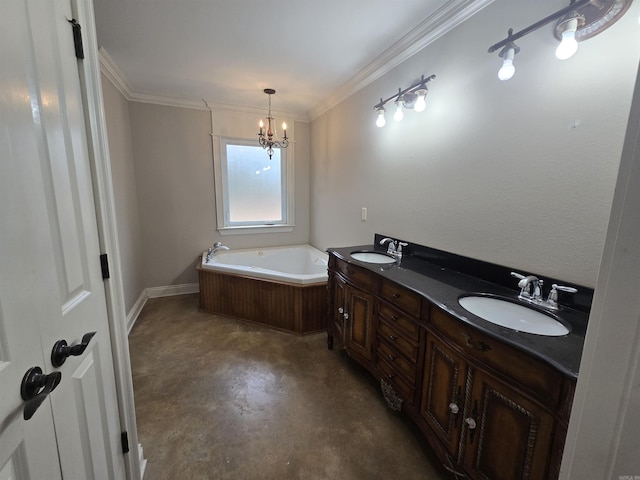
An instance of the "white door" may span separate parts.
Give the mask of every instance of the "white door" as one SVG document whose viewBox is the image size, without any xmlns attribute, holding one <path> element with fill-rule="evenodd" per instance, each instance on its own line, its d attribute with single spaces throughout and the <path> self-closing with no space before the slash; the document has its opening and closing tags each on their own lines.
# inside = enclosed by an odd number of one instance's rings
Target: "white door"
<svg viewBox="0 0 640 480">
<path fill-rule="evenodd" d="M 104 289 L 100 268 L 98 240 L 80 82 L 69 19 L 74 18 L 69 0 L 3 0 L 0 21 L 0 435 L 0 479 L 124 479 L 125 473 L 120 441 L 120 425 Z M 24 403 L 20 394 L 21 381 L 28 368 L 40 366 L 44 373 L 61 372 L 61 381 L 28 421 L 23 418 Z M 97 332 L 80 356 L 69 356 L 59 368 L 52 364 L 51 353 L 56 340 L 65 340 L 70 345 L 78 344 L 87 332 Z"/>
</svg>

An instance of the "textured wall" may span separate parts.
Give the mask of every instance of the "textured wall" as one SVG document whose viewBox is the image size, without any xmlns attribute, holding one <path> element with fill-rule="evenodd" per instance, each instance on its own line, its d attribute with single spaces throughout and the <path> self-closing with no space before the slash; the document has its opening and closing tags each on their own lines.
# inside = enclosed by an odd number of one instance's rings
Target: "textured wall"
<svg viewBox="0 0 640 480">
<path fill-rule="evenodd" d="M 108 141 L 117 220 L 118 241 L 120 253 L 124 295 L 126 312 L 130 312 L 145 287 L 143 280 L 142 261 L 143 247 L 138 206 L 135 172 L 133 158 L 133 145 L 129 115 L 128 102 L 118 91 L 105 76 L 101 76 L 106 124 L 108 132 Z"/>
<path fill-rule="evenodd" d="M 444 250 L 593 287 L 596 280 L 631 101 L 639 50 L 623 47 L 638 44 L 640 33 L 637 20 L 640 8 L 635 3 L 625 17 L 600 35 L 582 43 L 576 56 L 563 62 L 553 56 L 557 43 L 548 26 L 518 41 L 521 51 L 515 58 L 516 74 L 508 83 L 496 79 L 501 60 L 486 49 L 505 36 L 508 27 L 523 28 L 565 5 L 551 0 L 540 2 L 498 0 L 479 13 L 379 79 L 312 122 L 311 243 L 320 248 L 369 243 L 376 231 Z M 401 124 L 393 121 L 388 113 L 385 128 L 375 128 L 374 104 L 423 75 L 435 74 L 424 113 L 407 112 Z M 361 207 L 368 207 L 369 221 L 360 221 Z"/>
<path fill-rule="evenodd" d="M 216 229 L 216 217 L 211 136 L 211 116 L 209 110 L 198 110 L 134 102 L 130 102 L 130 109 L 141 229 L 144 246 L 143 258 L 144 286 L 150 287 L 196 283 L 195 258 L 218 240 L 232 248 L 302 244 L 309 243 L 309 124 L 297 122 L 295 126 L 296 156 L 295 175 L 296 229 L 289 233 L 220 236 Z"/>
</svg>

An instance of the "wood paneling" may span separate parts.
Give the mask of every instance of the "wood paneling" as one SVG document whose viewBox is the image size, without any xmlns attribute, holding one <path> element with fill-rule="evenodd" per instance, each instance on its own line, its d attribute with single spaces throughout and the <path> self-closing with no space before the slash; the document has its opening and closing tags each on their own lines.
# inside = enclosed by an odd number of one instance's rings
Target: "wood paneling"
<svg viewBox="0 0 640 480">
<path fill-rule="evenodd" d="M 226 315 L 256 323 L 267 325 L 277 329 L 302 334 L 309 333 L 326 329 L 327 291 L 325 283 L 310 285 L 295 285 L 220 273 L 199 269 L 200 301 L 200 308 L 205 311 Z"/>
</svg>

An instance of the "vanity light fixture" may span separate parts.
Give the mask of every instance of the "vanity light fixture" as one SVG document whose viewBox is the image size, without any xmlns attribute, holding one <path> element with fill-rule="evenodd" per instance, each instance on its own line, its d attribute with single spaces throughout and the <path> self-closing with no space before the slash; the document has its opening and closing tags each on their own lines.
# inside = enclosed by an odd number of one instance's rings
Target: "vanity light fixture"
<svg viewBox="0 0 640 480">
<path fill-rule="evenodd" d="M 271 96 L 277 92 L 273 89 L 268 88 L 264 89 L 264 93 L 268 95 L 268 112 L 266 130 L 265 129 L 265 124 L 261 118 L 259 122 L 259 127 L 258 140 L 260 145 L 265 149 L 266 149 L 270 160 L 274 152 L 272 148 L 287 148 L 289 144 L 289 140 L 287 136 L 287 127 L 284 121 L 282 125 L 284 136 L 280 141 L 274 139 L 277 137 L 274 119 L 271 112 Z"/>
<path fill-rule="evenodd" d="M 519 49 L 514 42 L 528 34 L 556 20 L 554 35 L 560 42 L 556 51 L 557 59 L 569 59 L 578 50 L 578 42 L 593 37 L 620 19 L 628 9 L 633 0 L 572 0 L 568 6 L 515 33 L 509 28 L 508 37 L 488 48 L 490 54 L 500 49 L 499 56 L 504 59 L 498 77 L 502 80 L 507 80 L 512 77 L 515 70 L 513 66 L 513 56 L 518 53 Z M 511 45 L 513 51 L 509 50 Z"/>
<path fill-rule="evenodd" d="M 386 99 L 381 98 L 379 103 L 373 107 L 377 113 L 376 126 L 383 127 L 386 123 L 384 115 L 386 111 L 384 105 L 393 100 L 396 105 L 396 109 L 393 118 L 397 121 L 401 121 L 404 117 L 404 110 L 408 110 L 412 109 L 419 113 L 425 110 L 426 104 L 425 98 L 428 92 L 427 83 L 436 78 L 434 74 L 426 78 L 423 74 L 420 80 L 409 87 L 403 90 L 399 88 L 397 93 Z"/>
</svg>

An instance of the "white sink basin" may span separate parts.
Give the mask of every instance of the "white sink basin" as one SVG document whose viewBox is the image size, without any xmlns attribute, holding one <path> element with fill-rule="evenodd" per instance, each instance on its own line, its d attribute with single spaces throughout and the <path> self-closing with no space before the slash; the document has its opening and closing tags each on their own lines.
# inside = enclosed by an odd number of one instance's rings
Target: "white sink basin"
<svg viewBox="0 0 640 480">
<path fill-rule="evenodd" d="M 351 252 L 351 257 L 356 260 L 367 263 L 382 264 L 388 264 L 393 263 L 397 260 L 395 258 L 389 255 L 381 253 L 371 252 Z"/>
<path fill-rule="evenodd" d="M 547 336 L 562 336 L 568 334 L 570 330 L 565 325 L 548 315 L 526 306 L 497 298 L 481 296 L 465 296 L 458 299 L 460 305 L 469 312 L 492 323 L 518 331 Z"/>
</svg>

